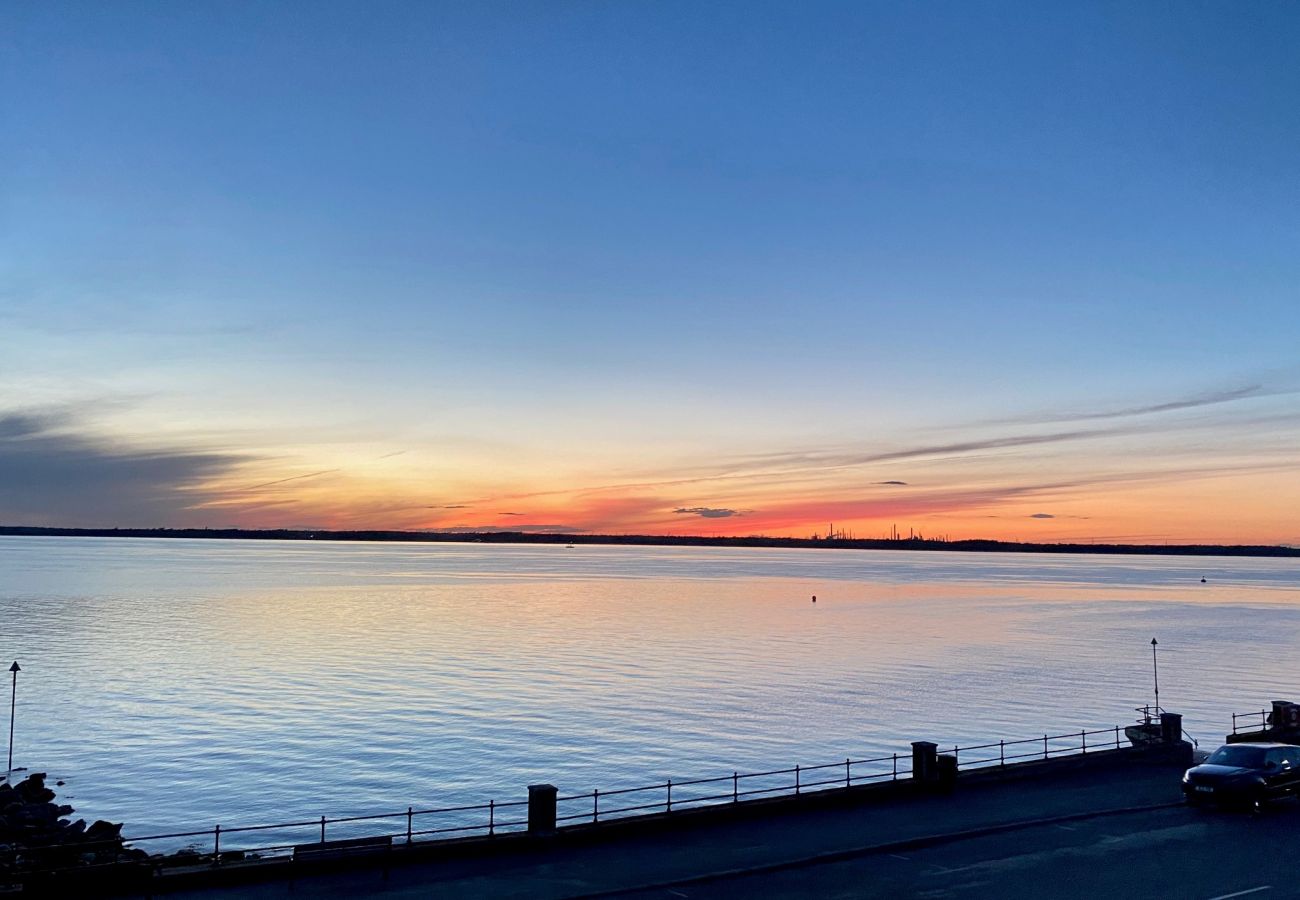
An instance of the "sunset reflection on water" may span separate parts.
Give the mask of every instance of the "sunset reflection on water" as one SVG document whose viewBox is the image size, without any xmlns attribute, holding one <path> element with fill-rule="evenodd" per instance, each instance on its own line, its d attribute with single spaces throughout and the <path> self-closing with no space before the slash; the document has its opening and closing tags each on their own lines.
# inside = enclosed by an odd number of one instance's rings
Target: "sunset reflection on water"
<svg viewBox="0 0 1300 900">
<path fill-rule="evenodd" d="M 1161 702 L 1185 714 L 1187 730 L 1212 742 L 1228 729 L 1230 713 L 1299 694 L 1294 647 L 1300 634 L 1300 567 L 1295 560 L 672 548 L 297 543 L 0 538 L 0 608 L 7 624 L 4 651 L 22 661 L 14 761 L 66 780 L 80 814 L 128 821 L 132 830 L 371 812 L 404 806 L 519 799 L 530 782 L 546 780 L 573 791 L 904 752 L 911 740 L 966 743 L 1125 723 L 1151 695 L 1150 638 L 1161 640 Z"/>
</svg>

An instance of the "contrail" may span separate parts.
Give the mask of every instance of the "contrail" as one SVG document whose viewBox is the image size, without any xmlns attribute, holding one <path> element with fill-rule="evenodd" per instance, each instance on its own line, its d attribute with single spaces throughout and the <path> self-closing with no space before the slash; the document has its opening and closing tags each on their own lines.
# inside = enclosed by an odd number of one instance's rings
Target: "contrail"
<svg viewBox="0 0 1300 900">
<path fill-rule="evenodd" d="M 263 483 L 235 490 L 250 491 L 281 484 L 293 481 L 317 477 L 323 475 L 341 471 L 341 469 L 335 468 L 334 469 L 324 470 L 297 476 L 290 477 Z"/>
</svg>

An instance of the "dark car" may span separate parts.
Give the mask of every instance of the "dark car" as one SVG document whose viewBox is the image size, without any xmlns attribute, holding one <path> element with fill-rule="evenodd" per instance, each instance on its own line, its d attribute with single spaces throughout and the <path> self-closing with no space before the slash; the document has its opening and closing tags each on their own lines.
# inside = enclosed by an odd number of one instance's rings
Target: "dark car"
<svg viewBox="0 0 1300 900">
<path fill-rule="evenodd" d="M 1270 800 L 1297 793 L 1300 789 L 1300 746 L 1276 743 L 1239 743 L 1221 746 L 1204 763 L 1187 770 L 1182 779 L 1182 789 L 1188 803 L 1212 803 L 1257 807 Z"/>
</svg>

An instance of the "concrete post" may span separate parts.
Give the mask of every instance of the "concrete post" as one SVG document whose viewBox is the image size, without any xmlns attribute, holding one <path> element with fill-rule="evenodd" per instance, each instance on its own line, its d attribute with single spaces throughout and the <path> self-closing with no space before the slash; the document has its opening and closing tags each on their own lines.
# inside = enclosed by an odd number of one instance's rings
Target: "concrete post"
<svg viewBox="0 0 1300 900">
<path fill-rule="evenodd" d="M 1162 739 L 1164 743 L 1176 743 L 1182 740 L 1182 714 L 1162 712 L 1161 719 Z"/>
<path fill-rule="evenodd" d="M 958 758 L 952 754 L 939 754 L 936 760 L 936 781 L 938 789 L 944 793 L 951 793 L 954 789 L 957 781 L 958 771 Z"/>
<path fill-rule="evenodd" d="M 1266 728 L 1270 726 L 1275 729 L 1295 728 L 1300 722 L 1300 714 L 1297 710 L 1297 704 L 1289 701 L 1273 700 L 1272 705 L 1272 712 L 1266 723 Z"/>
<path fill-rule="evenodd" d="M 554 833 L 556 825 L 557 788 L 549 784 L 528 785 L 528 833 L 534 835 Z"/>
<path fill-rule="evenodd" d="M 921 783 L 930 783 L 937 779 L 937 744 L 926 741 L 912 742 L 913 755 L 912 760 L 912 777 L 914 781 Z"/>
</svg>

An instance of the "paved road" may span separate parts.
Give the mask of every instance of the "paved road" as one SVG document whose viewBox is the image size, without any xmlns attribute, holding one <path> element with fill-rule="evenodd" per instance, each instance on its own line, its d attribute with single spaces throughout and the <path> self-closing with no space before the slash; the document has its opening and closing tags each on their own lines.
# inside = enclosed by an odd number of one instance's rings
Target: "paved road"
<svg viewBox="0 0 1300 900">
<path fill-rule="evenodd" d="M 736 877 L 612 895 L 621 900 L 708 900 L 742 897 L 769 900 L 784 898 L 981 898 L 1053 900 L 1108 897 L 1199 898 L 1258 898 L 1264 900 L 1300 897 L 1300 861 L 1295 853 L 1300 832 L 1300 804 L 1288 801 L 1260 815 L 1175 808 L 1041 826 L 1006 834 L 960 840 L 921 850 L 863 855 L 846 861 L 799 867 L 756 876 Z"/>
</svg>

